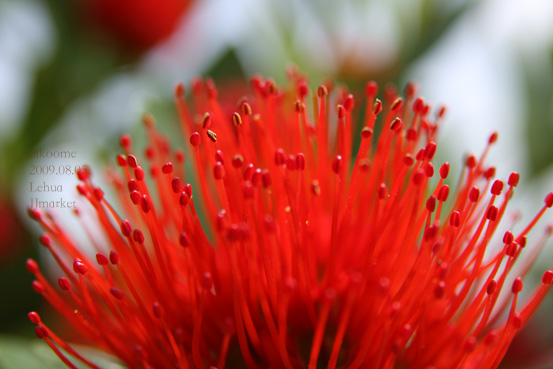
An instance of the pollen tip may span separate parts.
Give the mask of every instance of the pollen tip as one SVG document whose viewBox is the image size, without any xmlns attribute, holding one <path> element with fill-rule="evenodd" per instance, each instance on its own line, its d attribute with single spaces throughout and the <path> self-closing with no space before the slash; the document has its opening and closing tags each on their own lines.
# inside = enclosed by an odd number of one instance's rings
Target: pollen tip
<svg viewBox="0 0 553 369">
<path fill-rule="evenodd" d="M 30 312 L 29 311 L 28 315 L 27 315 L 30 321 L 35 324 L 40 324 L 41 322 L 41 321 L 40 317 L 38 313 L 34 311 Z"/>
<path fill-rule="evenodd" d="M 217 137 L 216 133 L 210 130 L 207 130 L 206 133 L 209 139 L 213 142 L 217 142 Z"/>
<path fill-rule="evenodd" d="M 199 133 L 197 132 L 193 132 L 191 135 L 190 140 L 190 144 L 195 147 L 199 146 L 201 142 L 201 137 Z"/>
<path fill-rule="evenodd" d="M 517 277 L 514 281 L 512 287 L 512 292 L 515 294 L 519 293 L 523 288 L 523 283 L 521 277 Z"/>
</svg>

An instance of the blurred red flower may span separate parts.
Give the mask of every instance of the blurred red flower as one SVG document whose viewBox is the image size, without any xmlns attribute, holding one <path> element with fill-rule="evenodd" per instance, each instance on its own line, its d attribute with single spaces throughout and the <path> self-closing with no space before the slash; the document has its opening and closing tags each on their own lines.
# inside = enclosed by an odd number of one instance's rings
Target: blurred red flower
<svg viewBox="0 0 553 369">
<path fill-rule="evenodd" d="M 82 3 L 83 9 L 87 18 L 100 30 L 121 46 L 132 49 L 145 50 L 164 40 L 173 33 L 182 18 L 185 11 L 193 1 L 191 0 L 88 0 Z"/>
<path fill-rule="evenodd" d="M 97 252 L 95 259 L 77 245 L 49 213 L 33 209 L 29 213 L 45 230 L 40 239 L 66 273 L 54 288 L 30 259 L 26 268 L 37 277 L 32 287 L 44 296 L 85 340 L 115 356 L 132 368 L 316 368 L 497 368 L 516 332 L 525 325 L 551 286 L 553 271 L 545 271 L 543 282 L 524 304 L 519 302 L 524 276 L 537 253 L 531 250 L 527 258 L 520 257 L 526 247 L 526 236 L 553 201 L 553 192 L 532 222 L 516 235 L 508 231 L 497 240 L 493 237 L 520 177 L 512 172 L 506 184 L 494 179 L 495 169 L 484 164 L 489 148 L 498 138 L 493 133 L 482 156 L 468 156 L 458 183 L 450 192 L 448 162 L 435 169 L 436 135 L 445 109 L 432 110 L 409 84 L 403 98 L 387 88 L 385 105 L 378 100 L 376 83 L 367 83 L 364 117 L 356 120 L 356 98 L 345 89 L 321 85 L 312 97 L 304 77 L 291 72 L 292 85 L 285 89 L 259 77 L 252 80 L 253 91 L 228 112 L 221 107 L 213 81 L 195 81 L 192 88 L 193 113 L 185 103 L 183 86 L 177 86 L 176 101 L 194 169 L 186 174 L 184 152 L 171 149 L 168 139 L 157 131 L 152 117 L 145 118 L 149 144 L 141 161 L 127 134 L 120 139 L 124 153 L 116 157 L 120 175 L 110 172 L 122 207 L 117 212 L 84 169 L 79 174 L 78 192 L 87 200 L 97 217 L 100 233 L 83 220 L 83 226 Z M 90 367 L 97 367 L 72 349 L 33 312 L 28 317 L 37 324 L 36 331 L 70 367 L 74 364 L 59 348 Z M 358 153 L 352 156 L 356 130 L 361 132 Z M 508 279 L 516 262 L 523 267 L 518 277 Z M 376 117 L 380 132 L 374 135 Z M 537 248 L 551 232 L 549 228 Z"/>
</svg>

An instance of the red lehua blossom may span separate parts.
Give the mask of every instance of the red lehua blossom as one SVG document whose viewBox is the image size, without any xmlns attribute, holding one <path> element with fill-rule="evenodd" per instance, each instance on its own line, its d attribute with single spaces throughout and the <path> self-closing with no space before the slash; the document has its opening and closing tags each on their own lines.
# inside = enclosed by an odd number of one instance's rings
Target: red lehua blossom
<svg viewBox="0 0 553 369">
<path fill-rule="evenodd" d="M 78 190 L 95 211 L 104 241 L 92 242 L 98 253 L 95 259 L 88 256 L 47 213 L 30 212 L 46 232 L 41 238 L 66 275 L 53 287 L 30 259 L 26 267 L 37 277 L 33 285 L 84 339 L 121 359 L 130 368 L 422 368 L 497 368 L 516 332 L 528 321 L 552 285 L 553 270 L 544 273 L 543 282 L 523 305 L 519 303 L 522 280 L 537 253 L 531 250 L 514 282 L 509 277 L 526 244 L 526 236 L 553 201 L 553 192 L 537 215 L 517 236 L 507 231 L 502 240 L 493 238 L 520 176 L 513 172 L 505 186 L 484 163 L 489 148 L 498 138 L 493 133 L 482 156 L 467 158 L 459 183 L 451 190 L 446 183 L 450 164 L 444 163 L 435 171 L 436 132 L 445 110 L 440 108 L 432 119 L 429 107 L 410 84 L 403 99 L 388 89 L 386 105 L 376 99 L 377 84 L 367 84 L 366 107 L 357 155 L 351 156 L 356 128 L 355 99 L 345 88 L 331 90 L 322 84 L 311 97 L 305 80 L 293 73 L 291 88 L 283 89 L 270 80 L 253 79 L 253 94 L 240 100 L 235 112 L 225 112 L 219 103 L 213 81 L 193 83 L 194 115 L 186 106 L 182 84 L 176 88 L 176 102 L 195 168 L 186 176 L 183 151 L 172 151 L 167 139 L 158 132 L 151 117 L 145 118 L 149 142 L 145 161 L 139 160 L 128 135 L 120 139 L 124 153 L 116 158 L 122 177 L 112 175 L 120 197 L 121 212 L 116 211 L 92 181 L 89 171 L 80 171 Z M 29 315 L 38 333 L 71 368 L 71 361 L 58 348 L 90 367 L 96 367 L 69 347 L 34 312 Z M 380 135 L 372 134 L 379 115 Z M 539 250 L 550 231 L 536 245 Z"/>
<path fill-rule="evenodd" d="M 129 48 L 135 48 L 142 51 L 150 48 L 170 36 L 176 28 L 184 13 L 193 1 L 191 0 L 104 0 L 85 0 L 82 4 L 83 12 L 94 24 L 122 46 Z"/>
</svg>

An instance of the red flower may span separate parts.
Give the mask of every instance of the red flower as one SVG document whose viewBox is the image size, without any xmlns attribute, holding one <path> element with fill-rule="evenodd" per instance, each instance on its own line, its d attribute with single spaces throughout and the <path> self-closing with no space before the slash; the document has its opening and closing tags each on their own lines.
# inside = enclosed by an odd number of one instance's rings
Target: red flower
<svg viewBox="0 0 553 369">
<path fill-rule="evenodd" d="M 120 139 L 124 153 L 116 158 L 123 177 L 113 174 L 122 210 L 116 211 L 85 170 L 80 172 L 78 190 L 95 211 L 102 234 L 91 234 L 91 244 L 98 250 L 95 261 L 46 213 L 30 211 L 45 231 L 40 242 L 49 249 L 65 273 L 53 287 L 30 259 L 26 267 L 37 277 L 33 287 L 51 303 L 84 339 L 121 359 L 129 368 L 323 368 L 497 368 L 514 335 L 529 319 L 552 284 L 553 271 L 544 272 L 543 283 L 523 305 L 518 301 L 527 267 L 512 283 L 508 276 L 524 250 L 528 232 L 553 202 L 553 193 L 546 196 L 544 206 L 532 222 L 520 233 L 505 232 L 502 243 L 493 238 L 520 177 L 513 172 L 505 186 L 485 163 L 485 156 L 498 135 L 493 133 L 482 156 L 467 158 L 459 183 L 450 190 L 448 183 L 449 163 L 444 163 L 435 171 L 436 133 L 445 110 L 439 108 L 434 120 L 427 105 L 410 84 L 403 99 L 388 90 L 386 107 L 376 98 L 377 85 L 367 84 L 364 119 L 355 119 L 355 98 L 343 88 L 333 90 L 321 85 L 312 97 L 304 79 L 292 74 L 292 88 L 280 89 L 272 80 L 253 79 L 253 95 L 240 100 L 235 112 L 224 112 L 212 81 L 194 83 L 192 95 L 196 114 L 191 115 L 185 103 L 183 86 L 177 86 L 176 101 L 183 129 L 191 145 L 191 170 L 186 175 L 183 151 L 172 151 L 167 138 L 158 133 L 150 116 L 145 119 L 149 143 L 144 160 L 139 160 L 128 135 Z M 59 346 L 76 359 L 94 367 L 51 331 L 34 312 L 29 314 L 37 332 L 71 367 L 70 360 L 59 351 Z M 357 125 L 362 120 L 359 151 L 352 157 Z M 528 266 L 537 253 L 532 253 L 521 264 Z M 377 116 L 381 117 L 377 135 L 373 133 Z"/>
<path fill-rule="evenodd" d="M 85 15 L 99 28 L 113 40 L 124 46 L 141 50 L 146 50 L 165 39 L 172 34 L 181 19 L 184 12 L 193 0 L 87 0 L 82 4 Z"/>
</svg>

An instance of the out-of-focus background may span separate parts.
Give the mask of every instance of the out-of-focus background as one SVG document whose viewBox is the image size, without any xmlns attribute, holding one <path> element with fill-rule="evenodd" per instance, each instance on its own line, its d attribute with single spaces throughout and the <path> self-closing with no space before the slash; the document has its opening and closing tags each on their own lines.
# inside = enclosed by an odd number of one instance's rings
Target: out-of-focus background
<svg viewBox="0 0 553 369">
<path fill-rule="evenodd" d="M 553 186 L 553 2 L 549 0 L 345 0 L 240 0 L 236 1 L 214 0 L 0 0 L 0 368 L 62 368 L 43 342 L 34 339 L 33 326 L 25 318 L 29 310 L 49 311 L 42 300 L 33 292 L 24 264 L 27 257 L 46 259 L 37 241 L 38 229 L 26 217 L 26 210 L 37 193 L 31 193 L 30 183 L 62 186 L 62 193 L 41 194 L 41 200 L 75 199 L 74 175 L 44 175 L 48 165 L 71 169 L 88 162 L 98 173 L 107 161 L 112 161 L 121 132 L 139 132 L 142 114 L 153 112 L 163 130 L 177 123 L 172 97 L 176 82 L 189 83 L 194 76 L 212 76 L 220 85 L 260 73 L 285 83 L 286 67 L 292 63 L 309 76 L 314 87 L 328 77 L 346 83 L 354 90 L 362 89 L 366 80 L 377 80 L 382 88 L 390 81 L 401 88 L 410 80 L 417 81 L 422 95 L 435 106 L 443 103 L 448 106 L 447 122 L 442 131 L 439 155 L 459 170 L 464 153 L 482 151 L 489 134 L 497 129 L 500 138 L 488 161 L 496 165 L 498 178 L 505 179 L 511 171 L 519 171 L 522 179 L 513 205 L 530 218 Z M 553 301 L 551 297 L 508 353 L 503 368 L 553 368 Z M 54 161 L 40 158 L 40 152 L 75 151 L 75 159 Z M 552 262 L 551 253 L 545 252 L 537 267 L 536 280 Z"/>
</svg>

